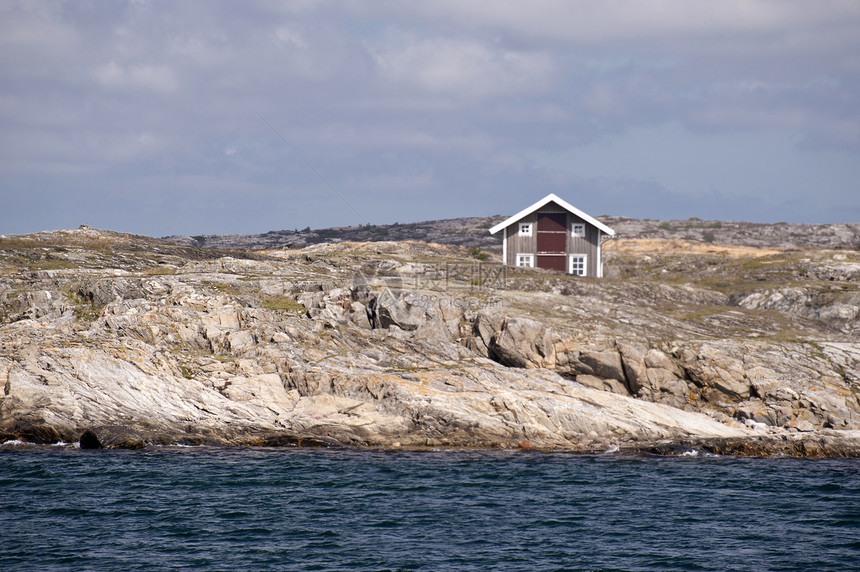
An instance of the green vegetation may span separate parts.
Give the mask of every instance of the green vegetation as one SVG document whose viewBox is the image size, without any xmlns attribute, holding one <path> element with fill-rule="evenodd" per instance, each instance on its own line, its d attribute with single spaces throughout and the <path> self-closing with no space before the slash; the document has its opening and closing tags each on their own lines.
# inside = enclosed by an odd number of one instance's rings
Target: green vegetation
<svg viewBox="0 0 860 572">
<path fill-rule="evenodd" d="M 704 234 L 703 237 L 704 242 L 710 243 L 714 242 L 715 238 L 714 234 L 709 232 Z"/>
<path fill-rule="evenodd" d="M 246 293 L 240 286 L 232 282 L 210 282 L 208 281 L 203 283 L 225 294 L 233 296 L 240 295 Z"/>
<path fill-rule="evenodd" d="M 40 270 L 58 270 L 79 268 L 79 265 L 70 261 L 61 259 L 56 259 L 49 257 L 32 262 L 29 266 L 30 268 Z"/>
<path fill-rule="evenodd" d="M 487 253 L 481 251 L 479 247 L 473 246 L 470 251 L 470 255 L 475 258 L 482 261 L 486 260 L 488 257 Z"/>
<path fill-rule="evenodd" d="M 671 224 L 668 222 L 661 222 L 658 226 L 659 229 L 667 230 L 671 229 Z"/>
<path fill-rule="evenodd" d="M 91 298 L 79 291 L 69 290 L 66 294 L 67 300 L 74 305 L 73 313 L 78 320 L 83 321 L 92 322 L 99 318 L 104 308 L 104 304 L 98 304 Z"/>
<path fill-rule="evenodd" d="M 263 299 L 263 306 L 268 309 L 272 310 L 287 311 L 285 312 L 295 313 L 299 315 L 303 315 L 307 313 L 307 308 L 301 303 L 290 297 L 282 296 L 271 296 Z"/>
</svg>

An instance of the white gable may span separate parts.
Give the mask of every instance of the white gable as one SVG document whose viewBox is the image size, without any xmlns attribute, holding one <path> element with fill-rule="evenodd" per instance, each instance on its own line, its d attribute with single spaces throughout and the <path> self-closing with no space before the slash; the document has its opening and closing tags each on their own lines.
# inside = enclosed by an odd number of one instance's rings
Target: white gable
<svg viewBox="0 0 860 572">
<path fill-rule="evenodd" d="M 602 232 L 611 236 L 615 236 L 615 231 L 589 215 L 571 205 L 554 194 L 549 194 L 544 198 L 502 222 L 489 229 L 490 234 L 494 234 L 544 206 L 550 202 L 554 202 L 569 212 L 574 214 L 601 230 Z"/>
</svg>

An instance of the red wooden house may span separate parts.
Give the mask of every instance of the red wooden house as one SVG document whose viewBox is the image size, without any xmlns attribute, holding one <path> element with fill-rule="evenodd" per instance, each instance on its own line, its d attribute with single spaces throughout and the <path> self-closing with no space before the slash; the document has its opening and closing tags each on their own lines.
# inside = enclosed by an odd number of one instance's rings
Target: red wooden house
<svg viewBox="0 0 860 572">
<path fill-rule="evenodd" d="M 615 231 L 594 218 L 574 207 L 554 194 L 551 194 L 490 229 L 491 235 L 503 230 L 503 261 L 505 265 L 532 267 L 560 270 L 574 275 L 602 277 L 601 245 L 604 238 L 613 236 Z"/>
</svg>

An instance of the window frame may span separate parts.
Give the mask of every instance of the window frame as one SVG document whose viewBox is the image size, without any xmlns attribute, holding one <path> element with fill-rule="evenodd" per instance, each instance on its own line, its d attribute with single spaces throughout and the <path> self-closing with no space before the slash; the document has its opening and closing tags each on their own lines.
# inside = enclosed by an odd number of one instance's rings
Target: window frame
<svg viewBox="0 0 860 572">
<path fill-rule="evenodd" d="M 571 222 L 571 236 L 575 238 L 585 238 L 586 232 L 585 223 L 577 222 Z M 576 231 L 579 229 L 579 232 Z"/>
<path fill-rule="evenodd" d="M 515 259 L 515 266 L 519 267 L 523 267 L 534 268 L 535 260 L 535 255 L 531 253 L 517 253 Z M 527 260 L 528 264 L 520 264 L 520 258 Z"/>
<path fill-rule="evenodd" d="M 576 254 L 570 254 L 568 258 L 568 273 L 577 276 L 587 276 L 587 263 L 588 255 L 583 253 L 578 253 Z M 581 259 L 581 272 L 574 272 L 574 261 Z M 577 265 L 577 270 L 580 270 L 578 263 Z"/>
<path fill-rule="evenodd" d="M 531 237 L 533 234 L 533 223 L 529 222 L 520 222 L 518 229 L 518 236 L 525 237 Z"/>
</svg>

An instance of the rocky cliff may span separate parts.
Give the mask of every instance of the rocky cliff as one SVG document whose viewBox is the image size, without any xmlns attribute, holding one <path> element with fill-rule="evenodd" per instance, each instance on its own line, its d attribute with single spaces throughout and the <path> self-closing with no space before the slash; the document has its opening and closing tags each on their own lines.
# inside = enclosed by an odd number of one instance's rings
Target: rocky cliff
<svg viewBox="0 0 860 572">
<path fill-rule="evenodd" d="M 0 238 L 0 440 L 80 442 L 82 446 L 139 447 L 155 443 L 288 445 L 541 447 L 577 450 L 703 450 L 744 454 L 860 455 L 860 252 L 843 243 L 836 249 L 757 248 L 677 239 L 621 239 L 607 244 L 607 278 L 599 281 L 528 269 L 505 269 L 470 248 L 412 241 L 318 244 L 294 250 L 226 251 L 87 228 Z"/>
<path fill-rule="evenodd" d="M 348 241 L 370 242 L 415 240 L 476 248 L 501 255 L 501 241 L 499 237 L 490 235 L 487 230 L 507 217 L 498 216 L 472 217 L 427 221 L 407 224 L 363 225 L 322 229 L 284 230 L 249 235 L 227 234 L 166 237 L 170 241 L 189 246 L 204 246 L 213 248 L 252 249 L 299 248 L 315 244 Z M 744 221 L 727 221 L 705 220 L 694 217 L 684 220 L 637 219 L 605 216 L 596 217 L 615 230 L 620 238 L 629 239 L 651 238 L 691 240 L 729 245 L 788 248 L 860 248 L 860 223 L 820 224 L 757 223 Z"/>
</svg>

